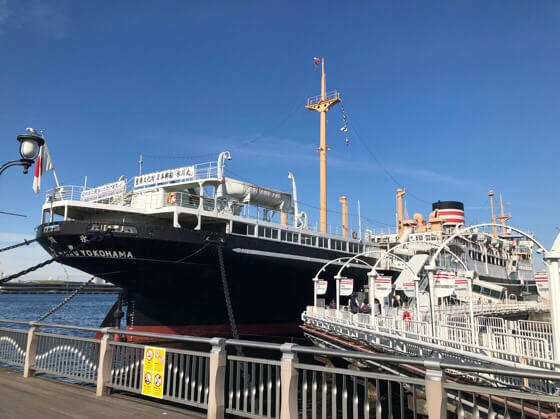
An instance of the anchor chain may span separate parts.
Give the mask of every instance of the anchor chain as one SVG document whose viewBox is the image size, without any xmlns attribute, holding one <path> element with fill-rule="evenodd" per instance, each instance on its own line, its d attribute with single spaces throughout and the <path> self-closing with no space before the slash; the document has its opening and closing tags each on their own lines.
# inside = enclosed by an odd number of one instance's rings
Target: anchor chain
<svg viewBox="0 0 560 419">
<path fill-rule="evenodd" d="M 222 284 L 226 305 L 232 335 L 235 339 L 239 339 L 239 336 L 236 324 L 230 295 L 229 290 L 225 268 L 223 256 L 223 249 L 221 244 L 218 244 L 217 247 L 218 254 L 219 264 L 221 275 Z"/>
<path fill-rule="evenodd" d="M 67 250 L 45 261 L 16 273 L 0 279 L 0 284 L 2 284 L 10 281 L 24 275 L 39 269 L 52 263 L 74 251 L 81 249 L 93 241 L 98 241 L 102 239 L 105 235 L 110 233 L 112 231 L 108 229 L 108 231 L 93 237 L 93 238 L 85 241 L 77 246 Z"/>
<path fill-rule="evenodd" d="M 95 275 L 87 281 L 83 283 L 80 287 L 75 290 L 67 297 L 60 303 L 54 307 L 48 312 L 36 320 L 36 322 L 40 322 L 47 318 L 73 299 L 80 291 L 90 284 L 95 279 Z"/>
<path fill-rule="evenodd" d="M 26 240 L 24 238 L 24 241 L 20 243 L 3 248 L 0 249 L 0 253 L 6 251 L 14 249 L 24 245 L 28 245 L 36 241 L 38 239 L 34 238 L 36 239 Z"/>
</svg>

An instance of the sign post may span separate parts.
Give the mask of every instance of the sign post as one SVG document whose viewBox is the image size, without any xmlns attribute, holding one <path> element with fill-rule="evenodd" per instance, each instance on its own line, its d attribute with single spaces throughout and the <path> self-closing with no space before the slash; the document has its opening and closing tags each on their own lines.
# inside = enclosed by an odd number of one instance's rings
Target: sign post
<svg viewBox="0 0 560 419">
<path fill-rule="evenodd" d="M 163 391 L 165 375 L 165 362 L 166 352 L 165 348 L 146 346 L 144 352 L 143 378 L 142 385 L 142 395 L 154 397 L 162 399 L 163 395 Z"/>
<path fill-rule="evenodd" d="M 548 272 L 550 295 L 550 309 L 552 330 L 553 348 L 553 358 L 555 362 L 560 362 L 560 278 L 559 266 L 560 254 L 560 233 L 555 240 L 551 250 L 545 253 L 544 260 L 548 262 Z M 558 365 L 554 368 L 557 370 L 560 369 Z"/>
</svg>

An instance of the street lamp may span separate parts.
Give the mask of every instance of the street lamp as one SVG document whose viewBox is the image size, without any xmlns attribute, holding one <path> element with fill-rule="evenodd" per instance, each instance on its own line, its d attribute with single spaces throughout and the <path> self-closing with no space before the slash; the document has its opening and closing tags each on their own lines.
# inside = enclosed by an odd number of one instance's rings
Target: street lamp
<svg viewBox="0 0 560 419">
<path fill-rule="evenodd" d="M 41 147 L 45 142 L 43 137 L 38 132 L 31 128 L 26 128 L 27 134 L 22 134 L 17 136 L 17 140 L 20 144 L 20 148 L 19 151 L 22 159 L 9 161 L 0 166 L 0 175 L 8 168 L 14 166 L 23 166 L 23 173 L 28 174 L 28 168 L 33 164 L 39 153 Z"/>
</svg>

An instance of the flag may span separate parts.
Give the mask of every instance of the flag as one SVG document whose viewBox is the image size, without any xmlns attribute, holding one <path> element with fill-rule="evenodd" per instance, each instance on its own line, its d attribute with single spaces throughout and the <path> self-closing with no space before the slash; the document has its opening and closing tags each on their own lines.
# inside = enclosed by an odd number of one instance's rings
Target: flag
<svg viewBox="0 0 560 419">
<path fill-rule="evenodd" d="M 40 189 L 41 183 L 41 178 L 43 173 L 50 170 L 54 169 L 51 157 L 47 147 L 46 142 L 40 149 L 39 154 L 36 160 L 36 164 L 35 168 L 33 184 L 33 189 L 36 194 L 38 194 Z"/>
<path fill-rule="evenodd" d="M 321 59 L 318 57 L 313 57 L 314 65 L 317 66 L 321 63 Z"/>
</svg>

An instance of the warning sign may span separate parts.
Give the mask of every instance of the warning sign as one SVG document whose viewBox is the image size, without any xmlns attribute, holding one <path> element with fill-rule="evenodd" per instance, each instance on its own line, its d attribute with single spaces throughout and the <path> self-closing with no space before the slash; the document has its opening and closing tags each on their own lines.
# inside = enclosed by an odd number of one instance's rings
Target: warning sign
<svg viewBox="0 0 560 419">
<path fill-rule="evenodd" d="M 165 362 L 166 350 L 163 348 L 146 346 L 144 352 L 143 378 L 142 385 L 142 394 L 158 398 L 163 398 L 163 389 L 165 373 Z"/>
</svg>

